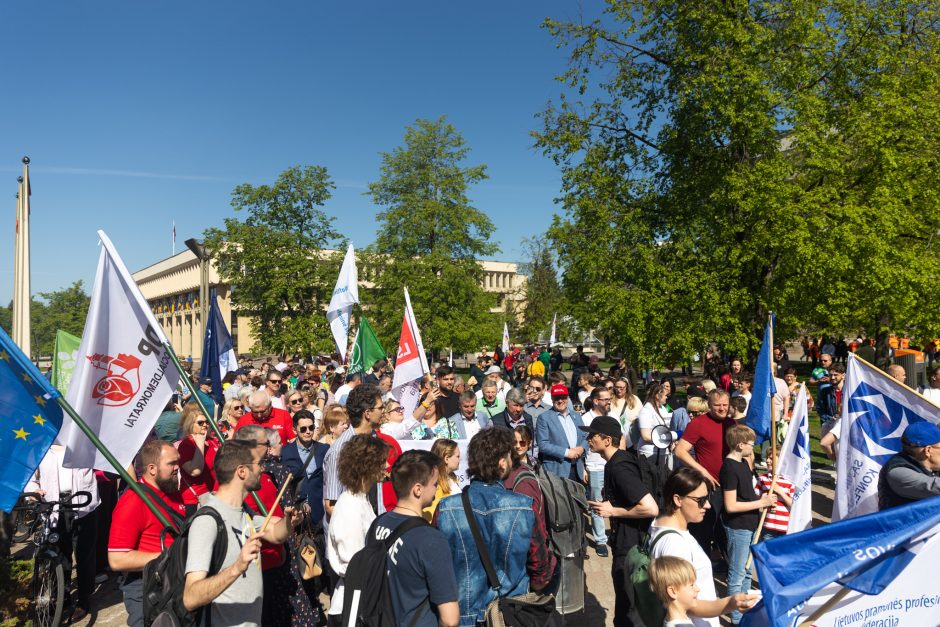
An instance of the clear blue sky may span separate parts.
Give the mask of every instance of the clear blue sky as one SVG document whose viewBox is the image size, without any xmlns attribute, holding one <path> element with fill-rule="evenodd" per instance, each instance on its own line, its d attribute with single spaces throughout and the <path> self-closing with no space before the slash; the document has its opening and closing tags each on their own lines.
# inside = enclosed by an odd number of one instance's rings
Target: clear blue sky
<svg viewBox="0 0 940 627">
<path fill-rule="evenodd" d="M 378 177 L 379 154 L 401 144 L 405 127 L 420 117 L 446 116 L 463 134 L 472 150 L 468 164 L 487 163 L 490 178 L 470 191 L 474 204 L 493 218 L 501 251 L 494 259 L 520 260 L 520 239 L 544 231 L 556 209 L 560 177 L 553 163 L 533 149 L 530 132 L 540 124 L 534 115 L 563 88 L 553 78 L 565 68 L 566 55 L 539 25 L 546 16 L 575 19 L 583 8 L 571 1 L 483 2 L 159 2 L 18 2 L 5 5 L 0 55 L 4 60 L 4 96 L 0 101 L 0 183 L 9 234 L 0 241 L 0 302 L 7 303 L 12 292 L 14 197 L 23 154 L 32 158 L 32 292 L 56 290 L 82 278 L 90 291 L 98 254 L 96 229 L 105 229 L 133 272 L 171 254 L 171 221 L 177 221 L 177 252 L 187 239 L 235 214 L 229 204 L 231 188 L 240 183 L 267 184 L 289 165 L 325 165 L 338 188 L 325 210 L 358 248 L 374 241 L 376 208 L 361 192 Z M 583 10 L 596 13 L 599 2 Z"/>
</svg>

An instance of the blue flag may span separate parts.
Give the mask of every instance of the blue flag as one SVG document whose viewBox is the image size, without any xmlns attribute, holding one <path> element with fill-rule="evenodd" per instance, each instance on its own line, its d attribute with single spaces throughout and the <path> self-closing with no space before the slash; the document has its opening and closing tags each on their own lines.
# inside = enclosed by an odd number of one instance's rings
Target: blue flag
<svg viewBox="0 0 940 627">
<path fill-rule="evenodd" d="M 215 295 L 211 294 L 210 307 L 205 333 L 200 374 L 201 379 L 210 378 L 212 382 L 212 395 L 217 403 L 224 403 L 222 379 L 227 373 L 238 369 L 238 363 L 234 348 L 234 343 L 222 317 Z"/>
<path fill-rule="evenodd" d="M 754 386 L 748 408 L 745 424 L 755 431 L 757 445 L 771 438 L 772 431 L 773 397 L 776 392 L 772 364 L 772 327 L 773 315 L 765 327 L 764 336 L 755 370 L 754 381 Z"/>
<path fill-rule="evenodd" d="M 763 595 L 761 603 L 745 615 L 741 624 L 746 627 L 763 624 L 790 625 L 789 615 L 825 587 L 835 582 L 852 590 L 869 595 L 879 595 L 912 561 L 925 543 L 940 526 L 940 497 L 932 497 L 915 503 L 841 521 L 802 532 L 759 543 L 751 548 Z"/>
<path fill-rule="evenodd" d="M 10 512 L 29 479 L 33 474 L 58 434 L 63 422 L 62 410 L 55 400 L 60 394 L 21 351 L 4 331 L 0 328 L 0 509 Z"/>
</svg>

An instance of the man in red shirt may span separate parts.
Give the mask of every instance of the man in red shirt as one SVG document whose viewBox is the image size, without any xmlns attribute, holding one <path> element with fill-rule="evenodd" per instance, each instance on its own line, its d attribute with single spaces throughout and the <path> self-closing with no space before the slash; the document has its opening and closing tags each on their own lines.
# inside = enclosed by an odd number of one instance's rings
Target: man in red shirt
<svg viewBox="0 0 940 627">
<path fill-rule="evenodd" d="M 141 627 L 143 623 L 142 590 L 142 571 L 145 565 L 161 553 L 161 534 L 165 527 L 135 492 L 129 489 L 120 498 L 113 512 L 108 547 L 108 559 L 110 567 L 115 571 L 126 573 L 121 588 L 128 616 L 127 623 L 132 627 Z M 140 453 L 143 486 L 154 491 L 160 500 L 156 503 L 151 495 L 149 499 L 174 523 L 172 513 L 178 514 L 181 520 L 185 515 L 185 507 L 178 489 L 179 481 L 179 454 L 170 442 L 154 440 L 145 445 Z M 170 545 L 174 539 L 170 533 L 166 535 L 166 546 Z"/>
<path fill-rule="evenodd" d="M 689 531 L 708 554 L 714 543 L 719 548 L 724 548 L 724 536 L 723 529 L 719 523 L 720 514 L 723 509 L 723 499 L 719 484 L 718 478 L 723 461 L 729 450 L 725 437 L 726 431 L 736 423 L 729 417 L 730 395 L 726 390 L 719 388 L 710 392 L 708 400 L 709 413 L 693 418 L 686 428 L 676 446 L 674 454 L 682 463 L 701 472 L 709 486 L 711 507 L 707 512 L 702 522 L 689 525 Z"/>
<path fill-rule="evenodd" d="M 288 411 L 281 409 L 272 406 L 271 398 L 266 392 L 259 390 L 249 395 L 248 404 L 251 411 L 243 415 L 236 425 L 236 430 L 248 425 L 256 425 L 266 428 L 272 428 L 277 430 L 281 438 L 281 442 L 286 444 L 295 438 L 292 419 Z"/>
</svg>

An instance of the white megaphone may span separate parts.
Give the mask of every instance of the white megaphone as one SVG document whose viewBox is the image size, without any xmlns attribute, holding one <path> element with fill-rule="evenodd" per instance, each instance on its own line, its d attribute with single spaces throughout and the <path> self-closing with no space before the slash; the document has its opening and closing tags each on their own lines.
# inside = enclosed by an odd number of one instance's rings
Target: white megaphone
<svg viewBox="0 0 940 627">
<path fill-rule="evenodd" d="M 670 430 L 669 427 L 662 425 L 656 425 L 651 432 L 651 441 L 653 446 L 658 449 L 668 449 L 678 438 L 677 432 Z"/>
</svg>

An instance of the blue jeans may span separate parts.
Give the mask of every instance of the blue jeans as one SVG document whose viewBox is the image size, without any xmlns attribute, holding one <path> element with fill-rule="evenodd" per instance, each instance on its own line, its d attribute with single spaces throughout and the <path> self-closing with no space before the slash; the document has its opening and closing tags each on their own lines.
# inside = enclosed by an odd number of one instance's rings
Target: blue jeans
<svg viewBox="0 0 940 627">
<path fill-rule="evenodd" d="M 595 501 L 603 501 L 604 471 L 600 471 L 588 471 L 590 500 Z M 595 543 L 599 546 L 607 544 L 607 535 L 603 518 L 592 511 L 593 533 Z"/>
<path fill-rule="evenodd" d="M 751 585 L 751 577 L 749 568 L 745 573 L 745 567 L 754 533 L 750 530 L 733 529 L 725 526 L 728 550 L 728 596 L 734 595 L 739 592 L 749 592 Z M 742 614 L 734 610 L 731 614 L 732 623 L 736 624 L 740 621 Z"/>
</svg>

